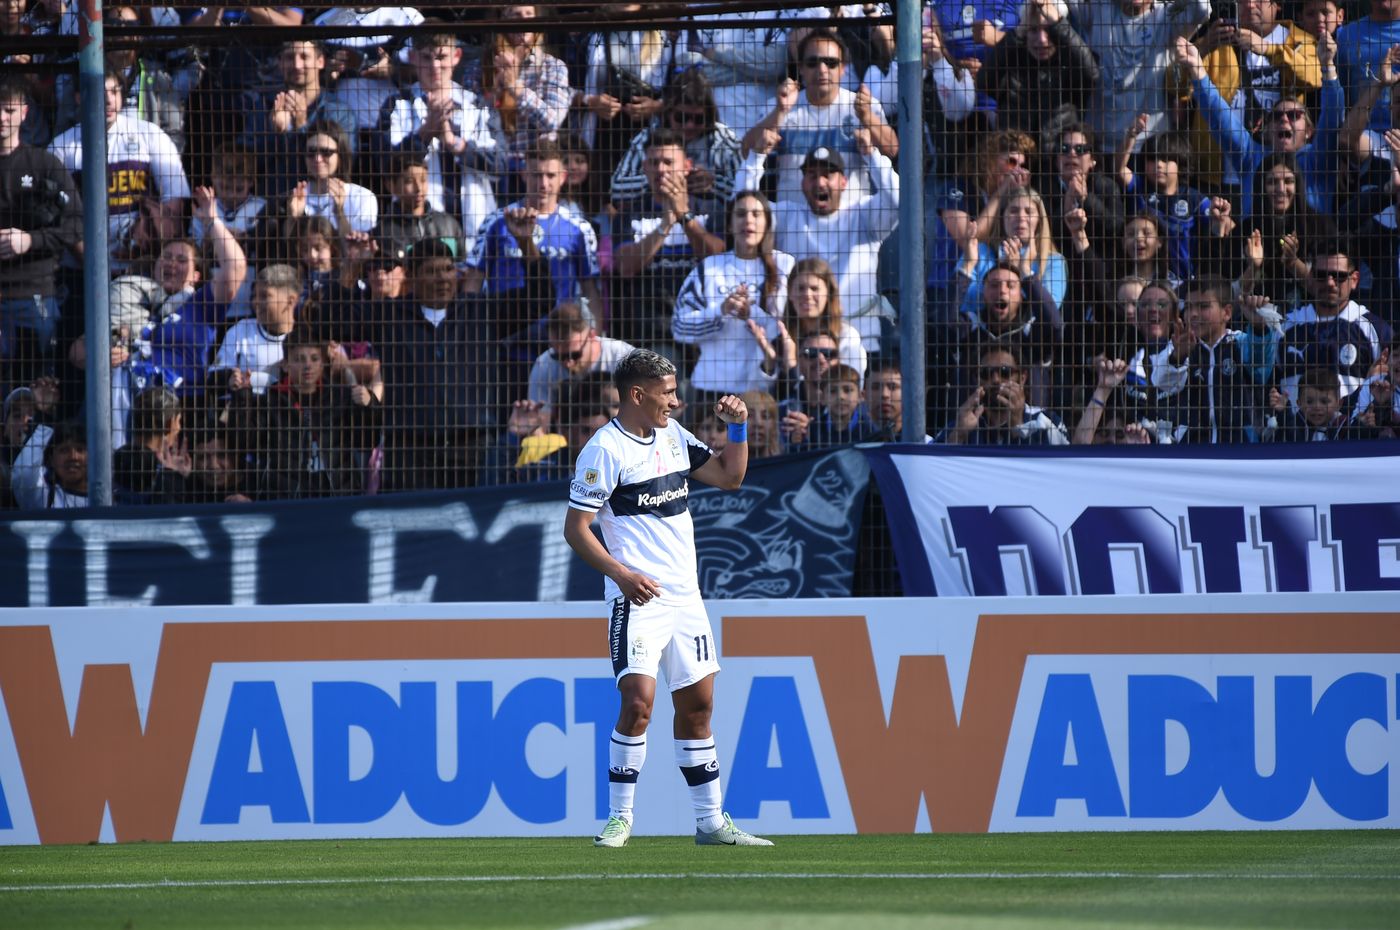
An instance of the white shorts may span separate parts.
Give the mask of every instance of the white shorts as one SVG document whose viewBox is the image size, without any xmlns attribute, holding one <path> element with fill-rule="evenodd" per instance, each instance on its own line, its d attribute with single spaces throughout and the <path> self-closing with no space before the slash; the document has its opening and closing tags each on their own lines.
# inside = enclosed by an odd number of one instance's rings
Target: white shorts
<svg viewBox="0 0 1400 930">
<path fill-rule="evenodd" d="M 654 599 L 642 606 L 632 604 L 623 596 L 610 602 L 609 647 L 615 678 L 619 680 L 628 674 L 639 674 L 658 679 L 658 670 L 664 670 L 669 689 L 673 692 L 689 686 L 720 670 L 712 629 L 701 598 L 697 597 L 678 603 Z"/>
</svg>

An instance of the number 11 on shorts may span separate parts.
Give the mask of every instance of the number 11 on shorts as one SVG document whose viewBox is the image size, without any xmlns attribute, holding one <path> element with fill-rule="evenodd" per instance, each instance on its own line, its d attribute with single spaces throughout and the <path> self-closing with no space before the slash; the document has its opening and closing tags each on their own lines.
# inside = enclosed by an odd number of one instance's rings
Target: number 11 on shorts
<svg viewBox="0 0 1400 930">
<path fill-rule="evenodd" d="M 696 648 L 696 661 L 709 661 L 709 656 L 708 635 L 702 635 L 694 637 Z"/>
</svg>

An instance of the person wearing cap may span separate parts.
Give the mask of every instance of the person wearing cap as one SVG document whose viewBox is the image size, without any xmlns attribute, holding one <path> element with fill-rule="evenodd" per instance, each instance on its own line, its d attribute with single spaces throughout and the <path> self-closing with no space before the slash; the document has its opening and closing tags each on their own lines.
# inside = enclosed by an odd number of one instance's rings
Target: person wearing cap
<svg viewBox="0 0 1400 930">
<path fill-rule="evenodd" d="M 499 361 L 500 348 L 477 304 L 459 294 L 459 274 L 450 250 L 437 239 L 425 239 L 408 255 L 408 295 L 386 309 L 386 323 L 374 342 L 382 360 L 386 439 L 383 486 L 394 491 L 469 487 L 477 481 L 476 461 L 482 433 L 500 424 L 499 409 L 510 396 Z"/>
<path fill-rule="evenodd" d="M 558 306 L 549 314 L 546 329 L 550 348 L 536 359 L 530 372 L 527 399 L 539 409 L 549 410 L 556 394 L 567 385 L 596 372 L 610 373 L 635 348 L 626 342 L 598 335 L 590 318 L 586 316 L 577 304 L 566 303 Z"/>
<path fill-rule="evenodd" d="M 872 181 L 873 189 L 862 195 L 851 187 L 849 162 L 839 151 L 823 144 L 810 149 L 801 163 L 801 202 L 781 201 L 773 204 L 775 247 L 797 259 L 824 258 L 835 273 L 843 303 L 856 312 L 878 297 L 877 274 L 880 246 L 898 225 L 899 179 L 889 158 L 874 146 L 870 131 L 858 128 L 852 135 L 857 151 L 851 162 Z M 741 189 L 756 189 L 775 141 L 770 134 L 746 157 L 738 182 Z"/>
<path fill-rule="evenodd" d="M 776 200 L 802 202 L 802 163 L 807 153 L 822 145 L 850 160 L 856 168 L 847 178 L 854 198 L 864 197 L 872 187 L 863 157 L 857 166 L 853 159 L 862 154 L 855 141 L 854 129 L 867 129 L 872 145 L 890 159 L 897 157 L 900 142 L 886 121 L 880 104 L 863 85 L 856 93 L 841 86 L 848 55 L 838 35 L 826 29 L 815 29 L 804 37 L 798 47 L 798 64 L 803 80 L 800 92 L 797 82 L 787 78 L 778 88 L 775 108 L 742 138 L 744 153 L 762 149 L 776 156 L 777 184 Z"/>
</svg>

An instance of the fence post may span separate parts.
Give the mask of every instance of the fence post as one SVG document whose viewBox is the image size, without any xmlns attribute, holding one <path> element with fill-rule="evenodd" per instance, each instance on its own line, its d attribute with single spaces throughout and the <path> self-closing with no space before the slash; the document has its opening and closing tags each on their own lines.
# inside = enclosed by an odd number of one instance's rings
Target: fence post
<svg viewBox="0 0 1400 930">
<path fill-rule="evenodd" d="M 83 301 L 85 317 L 86 362 L 86 389 L 85 400 L 88 455 L 88 495 L 91 506 L 106 506 L 112 503 L 112 447 L 111 373 L 108 348 L 110 344 L 108 222 L 103 16 L 101 0 L 81 0 L 79 39 L 79 81 L 82 148 L 83 252 Z"/>
<path fill-rule="evenodd" d="M 903 409 L 902 439 L 906 442 L 922 443 L 926 434 L 925 335 L 925 266 L 922 81 L 923 77 L 921 11 L 919 0 L 898 0 L 896 7 L 896 59 L 898 63 L 898 122 L 900 142 L 898 160 L 900 195 L 898 236 L 899 254 L 899 300 Z"/>
</svg>

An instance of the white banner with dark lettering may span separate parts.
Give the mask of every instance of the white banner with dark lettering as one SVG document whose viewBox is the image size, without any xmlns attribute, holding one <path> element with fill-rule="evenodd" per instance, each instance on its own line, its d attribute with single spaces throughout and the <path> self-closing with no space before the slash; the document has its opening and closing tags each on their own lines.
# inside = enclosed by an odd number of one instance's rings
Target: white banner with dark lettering
<svg viewBox="0 0 1400 930">
<path fill-rule="evenodd" d="M 1267 447 L 1016 449 L 894 445 L 866 450 L 885 504 L 906 596 L 959 596 L 1376 591 L 1400 589 L 1400 450 L 1394 442 Z"/>
</svg>

